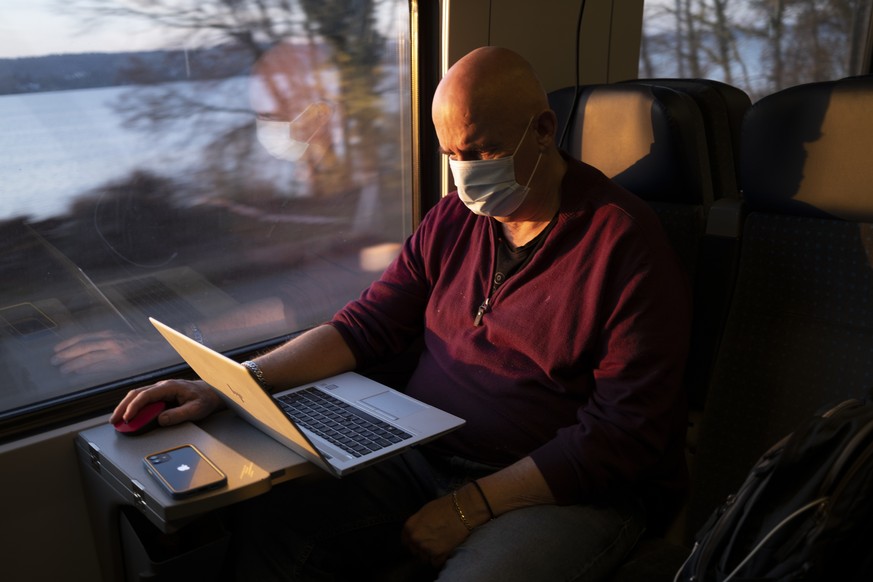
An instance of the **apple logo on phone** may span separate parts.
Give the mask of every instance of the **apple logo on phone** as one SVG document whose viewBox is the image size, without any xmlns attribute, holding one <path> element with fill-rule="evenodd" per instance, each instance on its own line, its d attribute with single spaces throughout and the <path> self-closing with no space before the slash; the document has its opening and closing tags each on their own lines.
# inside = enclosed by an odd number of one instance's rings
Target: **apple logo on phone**
<svg viewBox="0 0 873 582">
<path fill-rule="evenodd" d="M 182 463 L 184 464 L 179 465 L 177 468 L 178 471 L 183 472 L 190 470 L 190 466 L 186 464 Z"/>
</svg>

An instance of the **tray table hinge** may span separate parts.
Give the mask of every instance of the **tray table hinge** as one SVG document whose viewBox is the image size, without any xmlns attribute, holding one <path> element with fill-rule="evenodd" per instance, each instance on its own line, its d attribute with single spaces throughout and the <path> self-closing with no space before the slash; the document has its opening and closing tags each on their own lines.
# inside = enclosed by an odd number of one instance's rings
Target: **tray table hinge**
<svg viewBox="0 0 873 582">
<path fill-rule="evenodd" d="M 145 492 L 144 487 L 141 483 L 134 479 L 131 479 L 131 490 L 133 497 L 134 506 L 142 511 L 146 511 L 146 502 L 144 494 Z"/>
<path fill-rule="evenodd" d="M 91 442 L 88 442 L 88 452 L 92 467 L 98 474 L 101 470 L 100 452 L 101 454 L 100 448 L 95 444 Z"/>
</svg>

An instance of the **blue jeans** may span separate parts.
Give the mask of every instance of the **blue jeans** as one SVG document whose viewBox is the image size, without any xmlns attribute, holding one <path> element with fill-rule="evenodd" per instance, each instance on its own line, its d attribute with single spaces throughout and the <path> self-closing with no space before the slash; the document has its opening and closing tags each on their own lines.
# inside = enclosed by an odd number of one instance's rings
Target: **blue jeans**
<svg viewBox="0 0 873 582">
<path fill-rule="evenodd" d="M 446 494 L 468 481 L 493 472 L 495 468 L 455 458 L 447 459 L 425 455 L 415 450 L 339 480 L 320 474 L 275 487 L 270 493 L 237 506 L 232 545 L 234 580 L 442 580 L 454 582 L 571 581 L 606 580 L 635 544 L 644 530 L 645 516 L 636 499 L 613 500 L 609 505 L 535 506 L 506 513 L 474 530 L 438 573 L 417 562 L 400 544 L 400 534 L 404 521 L 428 501 Z"/>
</svg>

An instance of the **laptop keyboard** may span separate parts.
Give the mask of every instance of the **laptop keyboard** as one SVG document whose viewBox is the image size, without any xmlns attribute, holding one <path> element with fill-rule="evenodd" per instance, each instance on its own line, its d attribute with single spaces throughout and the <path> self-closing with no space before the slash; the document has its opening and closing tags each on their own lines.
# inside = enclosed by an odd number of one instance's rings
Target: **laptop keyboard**
<svg viewBox="0 0 873 582">
<path fill-rule="evenodd" d="M 300 426 L 319 436 L 355 457 L 360 457 L 410 438 L 413 436 L 316 388 L 307 388 L 277 397 L 285 412 Z"/>
<path fill-rule="evenodd" d="M 197 319 L 199 315 L 189 303 L 181 298 L 167 285 L 155 277 L 144 277 L 137 279 L 118 282 L 113 285 L 131 304 L 145 314 L 168 324 L 188 323 Z"/>
</svg>

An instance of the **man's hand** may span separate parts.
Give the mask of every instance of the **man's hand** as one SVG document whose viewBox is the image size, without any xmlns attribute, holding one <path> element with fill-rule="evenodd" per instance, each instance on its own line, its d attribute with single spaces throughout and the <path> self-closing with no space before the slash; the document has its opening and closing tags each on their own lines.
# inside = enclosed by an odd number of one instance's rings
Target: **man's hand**
<svg viewBox="0 0 873 582">
<path fill-rule="evenodd" d="M 487 522 L 490 517 L 481 500 L 469 484 L 456 491 L 457 509 L 451 494 L 431 501 L 407 520 L 402 533 L 403 542 L 412 553 L 424 561 L 435 567 L 441 567 L 452 553 L 470 534 L 470 527 L 475 527 Z"/>
<path fill-rule="evenodd" d="M 530 457 L 525 457 L 512 465 L 477 480 L 479 487 L 474 484 L 467 484 L 455 491 L 456 499 L 448 495 L 430 502 L 407 520 L 402 533 L 403 542 L 412 553 L 433 566 L 441 567 L 455 549 L 470 535 L 471 531 L 506 512 L 529 506 L 554 503 L 555 499 L 537 466 Z"/>
<path fill-rule="evenodd" d="M 108 421 L 113 424 L 121 420 L 130 421 L 141 408 L 150 403 L 158 401 L 164 401 L 176 406 L 165 410 L 158 418 L 158 423 L 162 426 L 169 426 L 183 422 L 203 419 L 224 405 L 216 391 L 202 381 L 165 380 L 148 387 L 138 388 L 130 391 L 118 405 Z"/>
<path fill-rule="evenodd" d="M 155 352 L 154 342 L 133 335 L 111 331 L 98 332 L 82 334 L 60 342 L 55 347 L 51 363 L 64 374 L 74 374 L 97 373 L 129 369 L 133 366 L 142 362 L 144 356 Z"/>
</svg>

